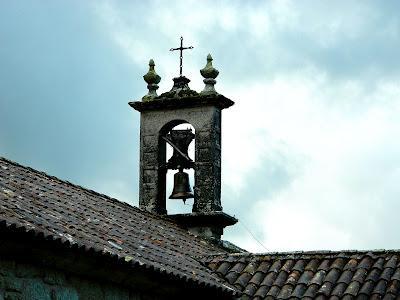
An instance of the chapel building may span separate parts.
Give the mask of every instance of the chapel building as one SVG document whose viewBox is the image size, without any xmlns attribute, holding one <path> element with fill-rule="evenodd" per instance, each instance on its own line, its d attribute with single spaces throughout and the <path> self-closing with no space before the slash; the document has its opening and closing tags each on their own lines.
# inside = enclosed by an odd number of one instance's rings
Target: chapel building
<svg viewBox="0 0 400 300">
<path fill-rule="evenodd" d="M 221 239 L 225 227 L 234 225 L 238 220 L 224 212 L 221 196 L 221 128 L 222 112 L 235 103 L 216 91 L 216 79 L 219 73 L 212 64 L 212 57 L 208 54 L 206 66 L 200 71 L 206 87 L 198 93 L 189 87 L 190 80 L 182 75 L 182 63 L 179 77 L 174 78 L 171 90 L 158 95 L 157 90 L 161 77 L 156 73 L 154 61 L 150 60 L 148 73 L 144 77 L 149 91 L 140 101 L 130 102 L 130 106 L 140 113 L 140 157 L 139 208 L 115 199 L 0 157 L 0 299 L 42 299 L 55 300 L 78 299 L 108 300 L 153 299 L 400 299 L 400 250 L 360 251 L 326 251 L 269 253 L 253 254 Z M 182 214 L 170 214 L 167 210 L 167 201 L 186 201 L 193 198 L 192 212 Z M 167 195 L 167 173 L 174 174 L 172 194 Z M 170 146 L 173 150 L 172 156 L 168 159 L 166 149 Z M 194 145 L 194 157 L 188 150 L 190 144 Z M 194 182 L 190 182 L 189 169 L 194 173 Z M 186 129 L 181 124 L 191 124 Z"/>
</svg>

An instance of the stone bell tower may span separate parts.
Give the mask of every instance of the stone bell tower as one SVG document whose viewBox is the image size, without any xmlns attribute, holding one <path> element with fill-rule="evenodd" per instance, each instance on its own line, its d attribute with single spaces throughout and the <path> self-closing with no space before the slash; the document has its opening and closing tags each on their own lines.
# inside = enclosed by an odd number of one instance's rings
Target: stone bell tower
<svg viewBox="0 0 400 300">
<path fill-rule="evenodd" d="M 132 102 L 128 104 L 141 113 L 140 128 L 140 197 L 139 204 L 140 208 L 154 213 L 166 215 L 174 220 L 195 234 L 214 239 L 220 239 L 224 227 L 235 224 L 238 220 L 222 212 L 221 197 L 221 118 L 222 110 L 231 106 L 235 103 L 214 90 L 214 86 L 219 72 L 213 67 L 211 54 L 207 56 L 207 64 L 200 72 L 204 79 L 205 87 L 203 91 L 199 93 L 189 88 L 189 79 L 182 75 L 182 52 L 181 54 L 181 73 L 179 77 L 173 79 L 174 84 L 171 90 L 158 96 L 156 92 L 161 78 L 155 71 L 154 61 L 150 60 L 148 73 L 144 76 L 149 92 L 141 101 Z M 170 199 L 183 198 L 194 198 L 192 213 L 184 214 L 168 215 L 166 208 L 166 201 L 175 201 L 166 199 L 166 175 L 169 170 L 179 170 L 175 175 L 175 185 L 173 194 Z M 187 174 L 182 170 L 194 168 L 194 194 L 190 189 Z M 195 135 L 189 130 L 172 130 L 176 125 L 190 123 L 195 128 Z M 195 154 L 194 161 L 187 153 L 187 148 L 193 137 L 195 144 Z M 171 145 L 174 152 L 170 160 L 166 160 L 166 143 Z M 181 39 L 181 46 L 178 50 L 183 50 Z M 183 188 L 183 192 L 178 190 Z"/>
</svg>

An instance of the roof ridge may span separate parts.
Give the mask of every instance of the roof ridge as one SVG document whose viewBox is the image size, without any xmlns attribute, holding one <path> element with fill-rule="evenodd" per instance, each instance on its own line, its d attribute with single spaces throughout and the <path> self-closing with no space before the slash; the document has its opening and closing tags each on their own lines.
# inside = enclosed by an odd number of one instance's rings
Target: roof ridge
<svg viewBox="0 0 400 300">
<path fill-rule="evenodd" d="M 277 258 L 285 258 L 283 259 L 292 258 L 309 258 L 319 256 L 344 257 L 348 257 L 356 255 L 364 255 L 371 254 L 369 255 L 390 254 L 400 254 L 400 249 L 373 249 L 371 250 L 323 250 L 301 251 L 288 251 L 276 252 L 254 253 L 249 252 L 225 253 L 217 253 L 209 254 L 202 256 L 202 261 L 206 261 L 211 259 L 215 259 L 228 257 L 245 258 L 259 258 L 267 256 L 271 256 Z"/>
<path fill-rule="evenodd" d="M 166 216 L 153 213 L 132 205 L 126 202 L 121 201 L 105 194 L 100 193 L 96 191 L 71 182 L 67 180 L 61 179 L 53 175 L 49 175 L 49 174 L 43 171 L 38 170 L 31 167 L 20 164 L 14 161 L 8 159 L 4 157 L 0 156 L 0 161 L 4 161 L 17 167 L 25 169 L 37 174 L 47 177 L 49 179 L 55 180 L 73 187 L 84 191 L 94 195 L 99 196 L 111 201 L 115 204 L 122 205 L 141 213 L 141 214 L 145 214 L 151 217 L 159 219 L 175 225 L 175 226 L 184 231 L 188 234 L 201 240 L 202 241 L 206 242 L 211 245 L 220 248 L 224 247 L 217 242 L 212 240 L 205 239 L 190 232 L 186 230 L 177 223 L 173 221 L 174 220 Z"/>
</svg>

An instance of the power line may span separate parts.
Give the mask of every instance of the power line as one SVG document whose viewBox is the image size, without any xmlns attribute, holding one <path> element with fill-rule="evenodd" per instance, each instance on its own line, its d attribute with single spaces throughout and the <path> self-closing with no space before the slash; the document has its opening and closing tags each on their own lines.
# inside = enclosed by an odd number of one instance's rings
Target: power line
<svg viewBox="0 0 400 300">
<path fill-rule="evenodd" d="M 267 252 L 269 251 L 262 243 L 251 231 L 244 223 L 242 220 L 239 220 L 239 222 L 243 227 L 252 237 L 256 242 L 264 248 Z"/>
</svg>

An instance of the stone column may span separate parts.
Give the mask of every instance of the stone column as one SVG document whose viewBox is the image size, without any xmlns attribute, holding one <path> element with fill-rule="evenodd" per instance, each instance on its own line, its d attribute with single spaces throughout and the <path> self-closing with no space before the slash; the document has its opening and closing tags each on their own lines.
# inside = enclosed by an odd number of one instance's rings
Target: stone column
<svg viewBox="0 0 400 300">
<path fill-rule="evenodd" d="M 222 211 L 221 200 L 221 109 L 216 108 L 210 120 L 209 126 L 196 131 L 195 143 L 195 186 L 194 190 L 195 194 L 195 200 L 193 208 L 193 212 L 199 212 Z"/>
</svg>

